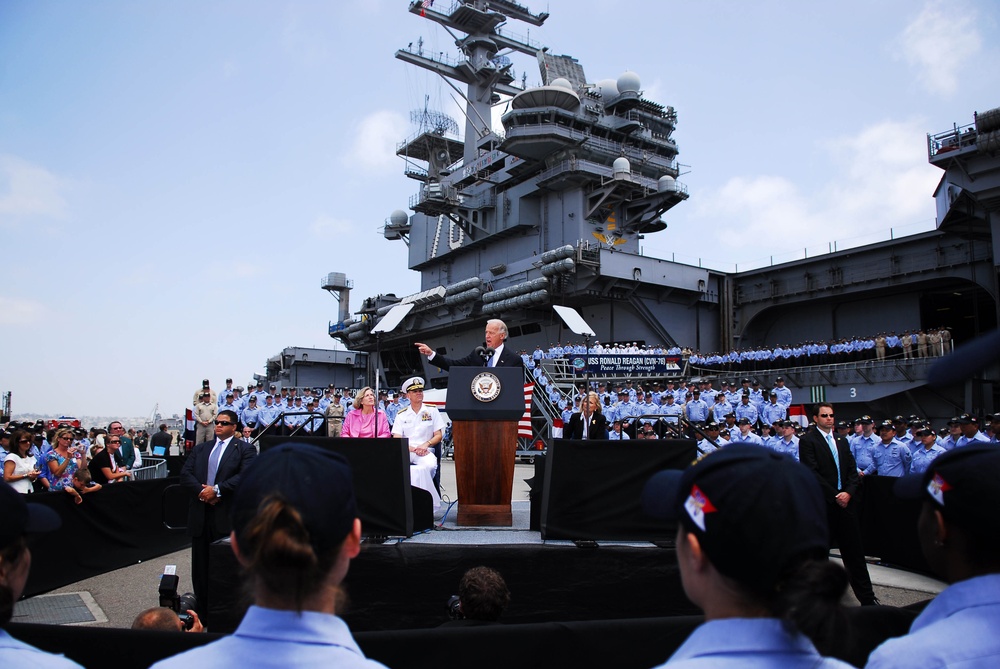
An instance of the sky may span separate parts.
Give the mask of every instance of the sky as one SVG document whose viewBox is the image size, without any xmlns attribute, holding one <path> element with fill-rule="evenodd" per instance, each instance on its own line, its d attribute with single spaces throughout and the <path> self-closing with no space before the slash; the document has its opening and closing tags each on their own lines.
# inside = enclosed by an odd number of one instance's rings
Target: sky
<svg viewBox="0 0 1000 669">
<path fill-rule="evenodd" d="M 244 384 L 286 346 L 337 348 L 326 329 L 338 313 L 338 302 L 320 286 L 328 272 L 344 272 L 353 283 L 351 304 L 384 292 L 404 296 L 419 289 L 419 276 L 407 268 L 406 246 L 380 236 L 390 212 L 406 208 L 418 184 L 406 178 L 394 147 L 415 131 L 408 114 L 427 106 L 461 119 L 450 90 L 438 77 L 395 60 L 394 51 L 422 38 L 427 51 L 457 57 L 454 41 L 441 27 L 407 12 L 408 0 L 323 1 L 315 0 L 1 0 L 0 5 L 0 246 L 6 254 L 0 298 L 0 392 L 11 391 L 14 413 L 136 416 L 181 412 L 204 377 L 220 388 L 228 375 Z M 669 229 L 644 239 L 643 253 L 730 271 L 789 260 L 829 249 L 934 229 L 933 191 L 942 173 L 927 163 L 926 135 L 973 122 L 973 114 L 1000 104 L 1000 53 L 1000 9 L 994 0 L 876 0 L 827 3 L 643 0 L 550 0 L 548 5 L 522 0 L 534 12 L 551 13 L 541 28 L 513 21 L 507 28 L 579 60 L 592 83 L 631 70 L 639 74 L 645 97 L 678 110 L 677 140 L 690 199 L 664 215 Z M 513 53 L 514 69 L 531 86 L 541 83 L 535 60 Z"/>
</svg>

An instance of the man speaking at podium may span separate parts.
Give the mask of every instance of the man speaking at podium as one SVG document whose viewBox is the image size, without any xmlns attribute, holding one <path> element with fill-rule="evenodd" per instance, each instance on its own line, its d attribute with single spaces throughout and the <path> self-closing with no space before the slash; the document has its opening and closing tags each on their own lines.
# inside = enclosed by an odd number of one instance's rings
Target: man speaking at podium
<svg viewBox="0 0 1000 669">
<path fill-rule="evenodd" d="M 498 319 L 492 319 L 486 322 L 485 337 L 486 347 L 478 347 L 468 355 L 462 358 L 452 359 L 438 354 L 425 344 L 421 343 L 414 343 L 420 353 L 428 357 L 428 361 L 443 370 L 447 370 L 452 366 L 518 367 L 523 369 L 523 361 L 517 353 L 506 348 L 505 343 L 508 333 L 508 329 L 504 322 Z"/>
</svg>

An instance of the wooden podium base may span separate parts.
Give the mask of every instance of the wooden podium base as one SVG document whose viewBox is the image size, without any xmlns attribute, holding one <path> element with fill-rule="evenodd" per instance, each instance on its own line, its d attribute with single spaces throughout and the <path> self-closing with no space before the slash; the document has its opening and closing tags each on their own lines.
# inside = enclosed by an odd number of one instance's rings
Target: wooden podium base
<svg viewBox="0 0 1000 669">
<path fill-rule="evenodd" d="M 463 526 L 512 526 L 511 498 L 517 439 L 517 421 L 456 421 L 452 423 L 458 499 L 458 511 L 456 523 Z"/>
</svg>

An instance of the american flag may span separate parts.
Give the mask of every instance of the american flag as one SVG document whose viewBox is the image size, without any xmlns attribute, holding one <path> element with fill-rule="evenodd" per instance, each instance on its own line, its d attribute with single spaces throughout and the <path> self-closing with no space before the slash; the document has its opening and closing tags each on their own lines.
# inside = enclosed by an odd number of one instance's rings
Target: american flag
<svg viewBox="0 0 1000 669">
<path fill-rule="evenodd" d="M 533 435 L 531 421 L 531 409 L 534 384 L 524 384 L 524 399 L 525 411 L 518 423 L 518 437 L 531 438 Z"/>
</svg>

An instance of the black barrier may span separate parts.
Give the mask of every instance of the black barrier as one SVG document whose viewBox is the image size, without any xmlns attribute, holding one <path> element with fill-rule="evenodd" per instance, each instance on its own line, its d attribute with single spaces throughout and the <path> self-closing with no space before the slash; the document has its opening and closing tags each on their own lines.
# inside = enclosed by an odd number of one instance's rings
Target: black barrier
<svg viewBox="0 0 1000 669">
<path fill-rule="evenodd" d="M 640 501 L 644 485 L 654 473 L 664 469 L 683 469 L 695 460 L 696 442 L 689 440 L 643 440 L 620 441 L 588 440 L 556 440 L 549 447 L 548 451 L 541 511 L 541 539 L 648 541 L 668 540 L 673 538 L 673 529 L 660 522 L 652 520 L 642 512 Z"/>
<path fill-rule="evenodd" d="M 308 443 L 342 454 L 351 464 L 359 515 L 365 535 L 412 536 L 414 528 L 414 515 L 411 489 L 407 440 L 395 438 L 364 438 L 290 437 L 269 436 L 259 439 L 261 452 L 283 443 Z"/>
<path fill-rule="evenodd" d="M 859 491 L 860 499 L 859 517 L 862 533 L 862 541 L 866 555 L 879 557 L 883 562 L 918 572 L 930 573 L 930 568 L 922 553 L 917 532 L 917 521 L 922 504 L 922 500 L 903 500 L 894 495 L 892 487 L 898 479 L 894 477 L 866 476 Z"/>
<path fill-rule="evenodd" d="M 59 530 L 32 539 L 32 566 L 25 590 L 25 596 L 37 595 L 78 581 L 177 551 L 191 544 L 185 533 L 168 530 L 161 521 L 162 508 L 161 501 L 164 489 L 177 482 L 176 478 L 109 484 L 96 493 L 84 495 L 82 504 L 74 504 L 72 497 L 64 492 L 51 492 L 32 495 L 30 501 L 47 506 L 60 515 L 63 524 Z"/>
<path fill-rule="evenodd" d="M 474 666 L 478 669 L 550 669 L 554 667 L 615 667 L 619 669 L 645 669 L 665 662 L 703 620 L 699 615 L 678 617 L 527 624 L 355 633 L 355 638 L 365 655 L 388 666 L 412 669 L 438 669 L 453 666 Z M 84 666 L 95 667 L 107 664 L 109 648 L 114 648 L 116 669 L 142 669 L 161 659 L 220 638 L 217 634 L 172 633 L 60 626 L 56 635 L 50 625 L 10 624 L 9 631 L 16 638 L 49 652 L 63 653 Z M 836 650 L 836 657 L 862 667 L 869 653 L 885 639 L 906 634 L 916 612 L 888 607 L 856 607 L 848 610 L 851 631 Z"/>
</svg>

